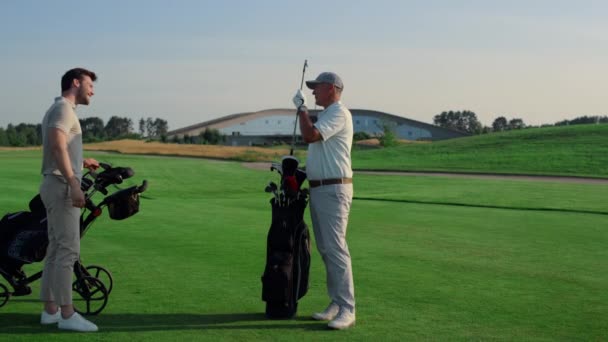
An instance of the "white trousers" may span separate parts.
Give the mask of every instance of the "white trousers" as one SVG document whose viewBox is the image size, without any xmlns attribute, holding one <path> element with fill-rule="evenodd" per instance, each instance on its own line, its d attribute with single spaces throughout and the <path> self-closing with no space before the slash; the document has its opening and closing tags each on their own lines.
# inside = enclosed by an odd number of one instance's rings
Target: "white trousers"
<svg viewBox="0 0 608 342">
<path fill-rule="evenodd" d="M 352 202 L 353 184 L 337 184 L 316 187 L 310 189 L 310 207 L 313 229 L 317 248 L 325 264 L 327 281 L 327 289 L 331 301 L 349 310 L 354 313 L 355 308 L 354 287 L 351 262 L 351 258 L 346 240 L 346 234 L 349 214 Z"/>
</svg>

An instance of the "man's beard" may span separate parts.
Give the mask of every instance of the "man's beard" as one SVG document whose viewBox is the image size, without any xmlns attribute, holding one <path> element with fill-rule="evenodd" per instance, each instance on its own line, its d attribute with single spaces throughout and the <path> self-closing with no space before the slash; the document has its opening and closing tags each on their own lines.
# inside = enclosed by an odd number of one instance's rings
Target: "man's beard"
<svg viewBox="0 0 608 342">
<path fill-rule="evenodd" d="M 90 102 L 89 96 L 88 98 L 87 95 L 83 93 L 79 93 L 76 99 L 77 104 L 88 105 Z"/>
</svg>

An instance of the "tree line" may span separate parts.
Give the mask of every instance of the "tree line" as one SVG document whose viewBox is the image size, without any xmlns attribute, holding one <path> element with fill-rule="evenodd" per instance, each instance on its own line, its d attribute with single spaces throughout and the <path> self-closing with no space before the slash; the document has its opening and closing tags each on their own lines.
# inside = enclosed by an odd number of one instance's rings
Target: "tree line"
<svg viewBox="0 0 608 342">
<path fill-rule="evenodd" d="M 463 111 L 445 111 L 434 116 L 433 120 L 434 124 L 441 127 L 459 131 L 471 134 L 482 134 L 536 127 L 536 126 L 526 125 L 522 118 L 517 118 L 508 119 L 504 116 L 496 117 L 491 126 L 483 126 L 477 118 L 476 114 L 471 111 L 465 110 Z M 557 122 L 553 125 L 558 126 L 596 123 L 594 124 L 604 123 L 608 123 L 608 116 L 583 116 L 570 120 L 565 120 Z M 544 124 L 540 127 L 553 126 L 552 124 Z"/>
<path fill-rule="evenodd" d="M 112 116 L 105 125 L 101 118 L 93 117 L 79 119 L 83 135 L 83 142 L 88 143 L 108 140 L 127 139 L 153 139 L 167 142 L 168 122 L 162 119 L 142 118 L 140 121 L 139 134 L 134 131 L 132 119 L 124 117 Z M 42 144 L 42 133 L 41 124 L 28 124 L 23 123 L 16 125 L 9 124 L 6 128 L 0 127 L 0 146 L 24 147 L 27 146 L 38 146 Z"/>
</svg>

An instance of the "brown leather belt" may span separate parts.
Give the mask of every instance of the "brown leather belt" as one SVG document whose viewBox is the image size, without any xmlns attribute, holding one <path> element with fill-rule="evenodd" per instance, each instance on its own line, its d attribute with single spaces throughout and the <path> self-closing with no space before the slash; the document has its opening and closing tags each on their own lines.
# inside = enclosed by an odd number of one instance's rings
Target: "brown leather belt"
<svg viewBox="0 0 608 342">
<path fill-rule="evenodd" d="M 352 178 L 335 178 L 337 179 L 333 179 L 313 180 L 309 180 L 309 187 L 312 188 L 320 186 L 328 185 L 341 184 L 352 184 Z"/>
</svg>

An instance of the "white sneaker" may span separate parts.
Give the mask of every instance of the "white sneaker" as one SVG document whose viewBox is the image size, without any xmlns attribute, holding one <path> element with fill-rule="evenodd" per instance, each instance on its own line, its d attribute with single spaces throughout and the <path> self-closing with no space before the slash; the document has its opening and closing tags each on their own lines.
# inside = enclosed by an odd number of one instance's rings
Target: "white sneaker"
<svg viewBox="0 0 608 342">
<path fill-rule="evenodd" d="M 332 329 L 343 330 L 355 325 L 355 313 L 345 308 L 340 308 L 338 315 L 334 319 L 329 322 L 328 327 Z"/>
<path fill-rule="evenodd" d="M 332 302 L 329 305 L 323 312 L 314 313 L 312 316 L 313 320 L 327 321 L 331 320 L 337 315 L 340 310 L 340 307 L 336 304 Z"/>
<path fill-rule="evenodd" d="M 59 307 L 58 306 L 57 312 L 54 314 L 50 314 L 45 311 L 47 310 L 43 310 L 42 315 L 41 313 L 40 323 L 44 325 L 47 325 L 54 324 L 58 323 L 61 318 L 61 311 Z"/>
<path fill-rule="evenodd" d="M 98 327 L 93 323 L 87 320 L 80 315 L 76 312 L 74 312 L 71 317 L 67 318 L 68 319 L 61 318 L 58 323 L 58 329 L 77 331 L 84 332 L 93 332 L 98 331 Z"/>
</svg>

